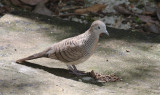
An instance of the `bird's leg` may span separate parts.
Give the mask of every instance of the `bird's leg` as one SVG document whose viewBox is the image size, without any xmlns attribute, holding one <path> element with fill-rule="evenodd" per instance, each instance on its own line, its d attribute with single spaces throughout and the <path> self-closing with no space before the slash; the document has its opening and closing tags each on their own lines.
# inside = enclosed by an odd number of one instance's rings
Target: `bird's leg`
<svg viewBox="0 0 160 95">
<path fill-rule="evenodd" d="M 86 75 L 88 74 L 82 71 L 77 70 L 76 66 L 74 65 L 67 65 L 68 69 L 71 70 L 74 74 L 78 76 L 82 75 Z"/>
<path fill-rule="evenodd" d="M 78 73 L 82 75 L 87 75 L 89 74 L 84 71 L 81 71 L 77 69 L 75 65 L 72 65 L 73 69 Z"/>
<path fill-rule="evenodd" d="M 72 65 L 73 69 L 78 71 L 75 65 Z"/>
<path fill-rule="evenodd" d="M 72 71 L 75 70 L 69 65 L 67 65 L 68 69 Z"/>
</svg>

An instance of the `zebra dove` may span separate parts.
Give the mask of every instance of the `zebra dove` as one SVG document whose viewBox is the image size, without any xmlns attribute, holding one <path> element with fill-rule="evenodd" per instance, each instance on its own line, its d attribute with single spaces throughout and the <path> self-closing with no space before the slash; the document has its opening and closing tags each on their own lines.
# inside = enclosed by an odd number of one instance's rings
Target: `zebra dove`
<svg viewBox="0 0 160 95">
<path fill-rule="evenodd" d="M 101 21 L 99 20 L 97 20 L 93 22 L 90 27 L 87 31 L 77 36 L 65 39 L 59 42 L 54 44 L 50 47 L 43 51 L 39 53 L 34 54 L 25 58 L 17 60 L 16 62 L 19 63 L 21 63 L 27 60 L 30 60 L 43 57 L 58 60 L 65 63 L 69 69 L 70 70 L 75 74 L 78 75 L 82 75 L 83 73 L 77 70 L 76 65 L 85 61 L 86 60 L 94 53 L 95 49 L 96 49 L 100 34 L 104 33 L 108 35 L 109 37 L 109 34 L 106 29 L 106 25 Z"/>
</svg>

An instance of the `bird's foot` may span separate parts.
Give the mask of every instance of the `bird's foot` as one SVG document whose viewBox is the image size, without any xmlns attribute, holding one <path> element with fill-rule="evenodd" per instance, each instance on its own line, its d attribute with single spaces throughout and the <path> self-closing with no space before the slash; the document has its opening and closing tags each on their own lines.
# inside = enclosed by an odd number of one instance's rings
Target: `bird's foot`
<svg viewBox="0 0 160 95">
<path fill-rule="evenodd" d="M 81 71 L 77 70 L 76 66 L 74 65 L 67 65 L 68 69 L 73 72 L 70 73 L 77 75 L 78 76 L 83 76 L 88 75 L 88 73 L 84 71 Z"/>
</svg>

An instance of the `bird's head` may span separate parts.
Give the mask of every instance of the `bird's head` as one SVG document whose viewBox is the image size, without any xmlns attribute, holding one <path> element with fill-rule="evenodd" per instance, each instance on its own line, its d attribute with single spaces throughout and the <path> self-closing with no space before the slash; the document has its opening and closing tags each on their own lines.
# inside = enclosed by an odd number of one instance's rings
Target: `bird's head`
<svg viewBox="0 0 160 95">
<path fill-rule="evenodd" d="M 97 20 L 93 22 L 90 28 L 91 31 L 99 35 L 103 33 L 107 34 L 109 37 L 109 34 L 107 30 L 106 31 L 106 26 L 102 21 L 98 20 Z"/>
</svg>

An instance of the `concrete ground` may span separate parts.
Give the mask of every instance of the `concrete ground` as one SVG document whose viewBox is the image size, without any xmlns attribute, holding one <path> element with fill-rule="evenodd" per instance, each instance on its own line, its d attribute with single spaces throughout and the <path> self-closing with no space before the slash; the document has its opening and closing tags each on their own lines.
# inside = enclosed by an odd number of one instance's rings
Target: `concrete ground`
<svg viewBox="0 0 160 95">
<path fill-rule="evenodd" d="M 89 25 L 86 25 L 68 21 L 63 21 L 57 18 L 38 15 L 30 13 L 22 12 L 14 12 L 11 14 L 7 14 L 0 19 L 0 95 L 159 95 L 160 93 L 160 39 L 159 35 L 136 32 L 127 31 L 109 28 L 107 28 L 110 34 L 110 37 L 104 36 L 100 39 L 97 50 L 93 56 L 88 60 L 82 64 L 77 65 L 78 69 L 88 71 L 94 70 L 96 72 L 104 74 L 112 74 L 114 73 L 124 80 L 117 82 L 103 83 L 99 83 L 95 81 L 91 80 L 84 80 L 88 77 L 77 77 L 70 74 L 66 67 L 66 65 L 58 61 L 44 58 L 40 59 L 32 60 L 28 62 L 23 64 L 19 64 L 15 63 L 15 60 L 19 59 L 38 52 L 43 50 L 55 43 L 63 39 L 80 34 L 89 28 Z"/>
</svg>

